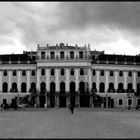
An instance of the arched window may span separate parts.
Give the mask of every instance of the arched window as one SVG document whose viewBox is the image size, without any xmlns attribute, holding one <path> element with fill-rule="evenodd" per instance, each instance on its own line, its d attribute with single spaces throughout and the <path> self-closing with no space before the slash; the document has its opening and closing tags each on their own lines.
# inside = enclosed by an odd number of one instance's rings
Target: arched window
<svg viewBox="0 0 140 140">
<path fill-rule="evenodd" d="M 22 93 L 26 93 L 26 83 L 24 81 L 21 85 L 21 91 Z"/>
<path fill-rule="evenodd" d="M 122 93 L 126 92 L 125 91 L 123 88 L 123 83 L 119 83 L 118 85 L 118 89 L 117 92 Z"/>
<path fill-rule="evenodd" d="M 130 89 L 134 89 L 132 87 L 132 83 L 128 83 L 128 84 L 127 88 Z"/>
<path fill-rule="evenodd" d="M 62 82 L 60 84 L 60 93 L 64 94 L 65 92 L 65 84 L 66 83 Z"/>
<path fill-rule="evenodd" d="M 3 93 L 7 93 L 8 91 L 8 85 L 5 81 L 5 83 L 3 83 Z"/>
<path fill-rule="evenodd" d="M 31 90 L 33 93 L 36 89 L 36 83 L 32 82 L 31 85 Z"/>
<path fill-rule="evenodd" d="M 109 89 L 114 89 L 114 84 L 113 83 L 109 83 Z"/>
<path fill-rule="evenodd" d="M 123 83 L 119 83 L 118 86 L 119 89 L 123 89 Z"/>
<path fill-rule="evenodd" d="M 44 94 L 46 90 L 46 84 L 47 83 L 43 82 L 40 84 L 40 88 L 41 94 Z"/>
<path fill-rule="evenodd" d="M 43 67 L 41 70 L 41 75 L 44 76 L 45 74 L 45 69 Z"/>
<path fill-rule="evenodd" d="M 74 75 L 74 68 L 71 68 L 70 73 L 71 71 L 71 75 Z"/>
<path fill-rule="evenodd" d="M 105 89 L 105 85 L 102 81 L 100 84 L 100 92 L 103 93 Z"/>
<path fill-rule="evenodd" d="M 50 92 L 51 94 L 55 94 L 55 84 L 56 83 L 52 82 L 50 84 Z"/>
<path fill-rule="evenodd" d="M 82 68 L 80 68 L 80 75 L 84 75 L 84 69 Z"/>
<path fill-rule="evenodd" d="M 12 92 L 17 92 L 17 83 L 13 82 L 15 83 L 12 83 Z"/>
</svg>

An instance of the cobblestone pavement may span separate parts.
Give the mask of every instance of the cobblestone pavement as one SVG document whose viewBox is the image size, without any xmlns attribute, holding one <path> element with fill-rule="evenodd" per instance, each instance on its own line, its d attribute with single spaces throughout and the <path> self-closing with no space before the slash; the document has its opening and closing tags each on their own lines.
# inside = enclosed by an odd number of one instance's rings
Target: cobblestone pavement
<svg viewBox="0 0 140 140">
<path fill-rule="evenodd" d="M 16 111 L 12 110 L 0 111 L 0 138 L 140 138 L 140 110 L 137 111 L 133 109 L 129 110 L 125 109 L 124 110 L 118 109 L 111 109 L 79 108 L 75 108 L 73 116 L 70 112 L 68 108 L 52 108 L 54 109 L 48 108 L 44 109 L 26 108 L 24 111 L 20 110 Z"/>
</svg>

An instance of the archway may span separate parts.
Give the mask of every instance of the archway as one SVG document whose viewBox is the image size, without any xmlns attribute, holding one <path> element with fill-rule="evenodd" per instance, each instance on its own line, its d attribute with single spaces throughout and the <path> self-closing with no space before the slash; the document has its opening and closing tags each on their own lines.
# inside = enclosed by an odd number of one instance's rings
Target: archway
<svg viewBox="0 0 140 140">
<path fill-rule="evenodd" d="M 22 93 L 26 93 L 26 83 L 24 81 L 21 85 L 21 91 Z"/>
<path fill-rule="evenodd" d="M 59 106 L 62 107 L 66 107 L 66 99 L 65 88 L 65 84 L 66 83 L 62 82 L 60 84 L 60 91 L 59 102 Z"/>
<path fill-rule="evenodd" d="M 55 107 L 55 84 L 56 83 L 52 82 L 50 84 L 50 107 Z"/>
<path fill-rule="evenodd" d="M 124 90 L 123 87 L 123 83 L 119 83 L 118 86 L 118 92 L 121 93 L 122 92 L 123 94 Z"/>
<path fill-rule="evenodd" d="M 71 82 L 70 85 L 70 104 L 73 104 L 75 107 L 75 100 L 76 96 L 75 89 L 75 82 Z"/>
<path fill-rule="evenodd" d="M 12 92 L 17 92 L 17 83 L 13 82 L 15 83 L 12 83 Z"/>
<path fill-rule="evenodd" d="M 100 92 L 103 93 L 105 92 L 105 85 L 102 81 L 100 84 Z"/>
<path fill-rule="evenodd" d="M 5 83 L 3 83 L 3 93 L 7 93 L 8 91 L 8 85 L 5 81 Z"/>
<path fill-rule="evenodd" d="M 39 94 L 40 100 L 40 107 L 43 108 L 46 101 L 46 96 L 45 98 L 46 94 L 45 96 L 46 88 L 46 83 L 44 82 L 43 81 L 40 85 L 40 96 Z"/>
<path fill-rule="evenodd" d="M 97 91 L 96 87 L 96 83 L 94 81 L 92 84 L 92 91 L 95 92 Z"/>
</svg>

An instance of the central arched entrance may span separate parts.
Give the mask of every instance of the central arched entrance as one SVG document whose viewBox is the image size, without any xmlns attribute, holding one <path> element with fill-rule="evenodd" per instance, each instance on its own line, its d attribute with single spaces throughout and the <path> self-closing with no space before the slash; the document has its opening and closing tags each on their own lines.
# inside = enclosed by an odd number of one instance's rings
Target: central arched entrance
<svg viewBox="0 0 140 140">
<path fill-rule="evenodd" d="M 65 84 L 66 83 L 62 82 L 60 84 L 60 89 L 59 102 L 59 106 L 62 107 L 66 107 L 66 99 L 65 88 Z"/>
<path fill-rule="evenodd" d="M 42 82 L 40 86 L 40 97 L 39 95 L 40 99 L 39 97 L 40 101 L 40 107 L 43 108 L 46 100 L 45 94 L 46 90 L 46 83 Z"/>
<path fill-rule="evenodd" d="M 75 90 L 75 84 L 76 83 L 72 82 L 70 84 L 70 104 L 73 104 L 75 107 L 75 97 L 76 99 L 75 95 L 76 97 L 75 93 L 76 95 Z"/>
<path fill-rule="evenodd" d="M 56 83 L 52 82 L 50 84 L 50 107 L 55 107 L 55 84 Z"/>
</svg>

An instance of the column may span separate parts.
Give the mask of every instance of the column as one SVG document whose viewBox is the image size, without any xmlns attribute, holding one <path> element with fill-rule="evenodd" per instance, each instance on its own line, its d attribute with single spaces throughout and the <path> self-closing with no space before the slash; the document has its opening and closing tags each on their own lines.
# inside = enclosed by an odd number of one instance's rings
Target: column
<svg viewBox="0 0 140 140">
<path fill-rule="evenodd" d="M 17 76 L 18 80 L 17 79 L 18 83 L 17 82 L 18 86 L 17 84 L 18 87 L 18 92 L 21 92 L 21 70 L 18 70 L 18 75 L 17 73 L 18 77 Z"/>
<path fill-rule="evenodd" d="M 37 68 L 37 87 L 39 93 L 40 90 L 40 68 Z"/>
<path fill-rule="evenodd" d="M 56 70 L 55 74 L 56 80 L 56 93 L 58 94 L 60 91 L 59 76 L 59 69 L 57 67 Z M 56 107 L 59 107 L 59 96 L 57 94 L 56 99 Z"/>
<path fill-rule="evenodd" d="M 126 91 L 127 87 L 127 71 L 124 71 L 124 88 Z"/>
<path fill-rule="evenodd" d="M 106 70 L 105 74 L 106 76 L 105 86 L 105 90 L 106 94 L 108 91 L 108 87 L 109 83 L 108 82 L 109 74 L 109 70 Z"/>
<path fill-rule="evenodd" d="M 27 92 L 29 92 L 30 86 L 30 70 L 28 68 L 27 73 Z"/>
<path fill-rule="evenodd" d="M 10 92 L 11 86 L 11 78 L 12 70 L 8 70 L 8 92 Z"/>
<path fill-rule="evenodd" d="M 3 74 L 1 69 L 0 72 L 0 92 L 2 92 L 2 75 L 3 77 L 2 73 Z"/>
<path fill-rule="evenodd" d="M 90 107 L 93 107 L 92 98 L 91 94 L 92 84 L 92 78 L 91 80 L 92 75 L 91 71 L 92 71 L 90 67 L 88 69 L 88 76 L 89 80 L 88 78 L 89 82 L 88 80 L 89 85 L 90 97 L 89 96 L 90 100 Z"/>
<path fill-rule="evenodd" d="M 80 96 L 79 98 L 79 70 L 80 69 L 76 68 L 75 72 L 76 78 L 75 76 L 76 88 L 76 92 L 78 92 L 78 95 L 76 97 L 76 104 L 79 108 L 80 103 L 79 100 Z"/>
<path fill-rule="evenodd" d="M 66 94 L 68 94 L 70 90 L 70 88 L 69 75 L 70 75 L 69 68 L 66 68 Z M 66 103 L 67 107 L 68 107 L 70 103 L 70 99 L 68 95 L 66 97 Z"/>
<path fill-rule="evenodd" d="M 133 74 L 133 87 L 135 93 L 136 91 L 136 71 L 134 71 Z"/>
<path fill-rule="evenodd" d="M 97 70 L 96 73 L 96 84 L 97 92 L 99 92 L 99 70 Z"/>
<path fill-rule="evenodd" d="M 115 87 L 114 87 L 117 93 L 118 85 L 118 72 L 119 71 L 115 70 Z"/>
<path fill-rule="evenodd" d="M 47 90 L 46 97 L 46 103 L 45 101 L 46 106 L 50 106 L 50 100 L 49 95 L 47 98 L 47 93 L 50 92 L 50 78 L 49 80 L 50 76 L 49 78 L 50 73 L 49 68 L 47 68 L 45 69 L 46 77 L 46 86 Z"/>
</svg>

